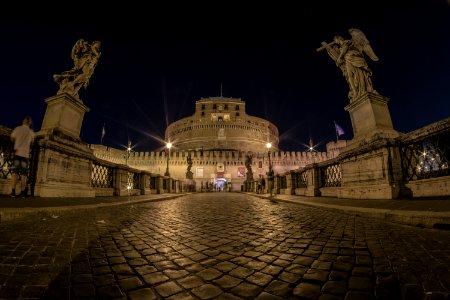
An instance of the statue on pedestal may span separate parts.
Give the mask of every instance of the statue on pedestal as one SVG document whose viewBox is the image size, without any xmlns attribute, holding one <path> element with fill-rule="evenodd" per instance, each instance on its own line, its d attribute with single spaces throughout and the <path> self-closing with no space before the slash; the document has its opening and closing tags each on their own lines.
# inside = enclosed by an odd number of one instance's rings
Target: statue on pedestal
<svg viewBox="0 0 450 300">
<path fill-rule="evenodd" d="M 89 80 L 93 73 L 101 54 L 100 49 L 101 41 L 95 41 L 91 43 L 88 42 L 83 39 L 79 39 L 72 48 L 71 57 L 74 62 L 74 67 L 68 71 L 53 75 L 54 81 L 59 84 L 59 89 L 57 93 L 58 94 L 66 93 L 78 99 L 79 99 L 78 93 L 81 87 L 88 88 Z"/>
<path fill-rule="evenodd" d="M 252 163 L 252 159 L 253 155 L 250 154 L 246 156 L 246 158 L 245 165 L 247 169 L 247 178 L 246 180 L 250 182 L 251 181 L 253 181 Z"/>
<path fill-rule="evenodd" d="M 188 165 L 186 174 L 186 178 L 189 179 L 193 179 L 193 174 L 191 170 L 192 166 L 192 160 L 190 152 L 189 151 L 187 158 L 187 165 Z"/>
<path fill-rule="evenodd" d="M 371 77 L 372 73 L 365 59 L 365 55 L 374 61 L 378 61 L 378 58 L 374 52 L 368 40 L 362 31 L 355 29 L 349 29 L 349 32 L 352 38 L 347 40 L 340 36 L 335 36 L 332 43 L 321 42 L 322 46 L 316 50 L 319 52 L 325 50 L 341 70 L 349 86 L 349 98 L 351 102 L 366 93 L 371 93 L 378 94 L 376 90 L 374 90 Z"/>
</svg>

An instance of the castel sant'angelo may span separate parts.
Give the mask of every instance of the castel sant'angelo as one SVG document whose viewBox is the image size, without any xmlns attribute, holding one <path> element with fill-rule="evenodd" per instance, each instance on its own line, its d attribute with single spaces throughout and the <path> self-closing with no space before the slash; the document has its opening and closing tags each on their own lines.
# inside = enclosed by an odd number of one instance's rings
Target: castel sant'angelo
<svg viewBox="0 0 450 300">
<path fill-rule="evenodd" d="M 95 155 L 99 158 L 117 163 L 127 164 L 131 167 L 162 175 L 167 172 L 167 162 L 169 163 L 170 177 L 184 181 L 194 183 L 198 191 L 206 185 L 214 186 L 216 190 L 224 190 L 235 191 L 240 190 L 247 176 L 250 167 L 254 178 L 266 177 L 269 169 L 269 156 L 275 174 L 282 174 L 288 171 L 301 168 L 308 164 L 320 162 L 336 157 L 339 153 L 339 148 L 344 147 L 345 141 L 327 143 L 327 152 L 305 152 L 283 151 L 279 149 L 279 135 L 277 127 L 267 120 L 246 114 L 246 103 L 239 98 L 211 97 L 196 101 L 194 114 L 170 124 L 165 131 L 165 140 L 171 142 L 173 146 L 169 151 L 129 152 L 98 145 L 91 145 Z M 266 147 L 269 142 L 272 148 Z"/>
</svg>

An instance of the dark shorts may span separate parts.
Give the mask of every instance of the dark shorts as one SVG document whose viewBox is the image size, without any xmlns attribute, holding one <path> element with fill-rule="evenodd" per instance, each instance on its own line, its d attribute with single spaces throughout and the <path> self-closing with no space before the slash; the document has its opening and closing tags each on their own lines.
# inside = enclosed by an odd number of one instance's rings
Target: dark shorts
<svg viewBox="0 0 450 300">
<path fill-rule="evenodd" d="M 12 163 L 11 172 L 14 173 L 22 175 L 27 175 L 28 173 L 29 163 L 29 159 L 27 158 L 22 157 L 18 156 L 15 156 Z"/>
</svg>

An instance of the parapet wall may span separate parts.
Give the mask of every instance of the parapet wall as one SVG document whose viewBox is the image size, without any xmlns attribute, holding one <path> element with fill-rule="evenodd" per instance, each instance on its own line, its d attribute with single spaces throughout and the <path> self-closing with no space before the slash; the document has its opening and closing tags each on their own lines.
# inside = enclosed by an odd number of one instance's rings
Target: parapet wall
<svg viewBox="0 0 450 300">
<path fill-rule="evenodd" d="M 127 163 L 134 166 L 142 165 L 140 166 L 159 164 L 164 164 L 167 160 L 167 154 L 165 151 L 151 152 L 129 152 L 128 154 L 126 150 L 120 150 L 100 145 L 91 145 L 94 155 L 99 158 L 116 163 Z M 221 162 L 244 165 L 247 153 L 242 151 L 216 151 L 202 150 L 196 151 L 190 151 L 171 151 L 169 159 L 170 165 L 187 165 L 187 157 L 190 152 L 193 164 L 215 164 Z M 335 153 L 319 152 L 306 152 L 284 151 L 278 151 L 276 152 L 271 152 L 271 162 L 274 166 L 295 166 L 302 167 L 308 164 L 321 162 L 335 157 Z M 253 153 L 252 165 L 257 165 L 261 161 L 268 161 L 268 153 Z"/>
<path fill-rule="evenodd" d="M 125 150 L 120 150 L 99 145 L 90 145 L 96 157 L 112 162 L 126 164 L 134 168 L 147 171 L 153 173 L 163 175 L 167 167 L 167 162 L 169 162 L 170 173 L 172 177 L 180 179 L 184 178 L 188 167 L 187 158 L 190 152 L 192 163 L 192 172 L 202 168 L 202 179 L 210 178 L 219 171 L 218 167 L 223 164 L 225 173 L 232 178 L 244 170 L 246 172 L 245 162 L 247 154 L 252 152 L 236 151 L 215 151 L 211 150 L 197 151 L 171 151 L 168 160 L 166 151 L 138 152 L 131 152 L 129 153 Z M 306 152 L 284 151 L 278 151 L 276 152 L 271 152 L 270 160 L 275 174 L 281 174 L 304 167 L 308 164 L 322 162 L 333 158 L 337 155 L 334 151 L 329 153 L 325 152 Z M 252 153 L 252 169 L 255 175 L 263 175 L 267 173 L 269 165 L 268 152 L 263 153 Z"/>
</svg>

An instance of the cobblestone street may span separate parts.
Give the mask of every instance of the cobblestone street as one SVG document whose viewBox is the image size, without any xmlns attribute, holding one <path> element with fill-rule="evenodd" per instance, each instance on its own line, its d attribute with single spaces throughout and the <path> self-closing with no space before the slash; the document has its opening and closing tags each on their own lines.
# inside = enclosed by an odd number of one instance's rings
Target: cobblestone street
<svg viewBox="0 0 450 300">
<path fill-rule="evenodd" d="M 450 232 L 397 225 L 374 219 L 362 218 L 291 203 L 273 201 L 235 193 L 202 193 L 159 202 L 110 208 L 96 208 L 86 213 L 74 212 L 51 216 L 37 215 L 0 224 L 0 299 L 76 299 L 80 298 L 103 299 L 345 299 L 447 299 L 450 288 Z"/>
</svg>

